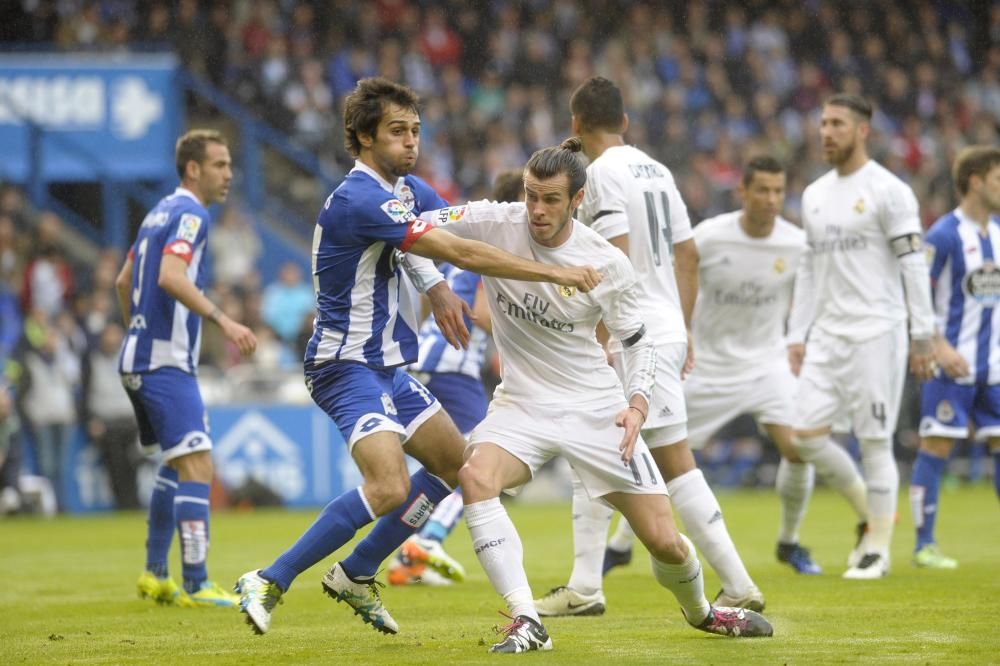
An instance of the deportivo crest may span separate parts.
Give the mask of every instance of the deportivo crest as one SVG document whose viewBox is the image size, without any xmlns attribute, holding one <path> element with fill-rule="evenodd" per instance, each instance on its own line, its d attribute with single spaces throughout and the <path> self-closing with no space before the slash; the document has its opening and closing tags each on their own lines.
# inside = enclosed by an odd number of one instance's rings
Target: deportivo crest
<svg viewBox="0 0 1000 666">
<path fill-rule="evenodd" d="M 398 223 L 409 223 L 417 217 L 398 199 L 390 199 L 382 204 L 380 207 L 386 214 L 389 218 Z"/>
<path fill-rule="evenodd" d="M 940 422 L 951 422 L 955 416 L 954 409 L 949 400 L 943 400 L 938 403 L 935 412 L 935 417 Z"/>
<path fill-rule="evenodd" d="M 177 238 L 185 240 L 190 243 L 194 243 L 202 222 L 201 218 L 193 214 L 183 214 L 180 219 L 177 232 Z"/>
<path fill-rule="evenodd" d="M 401 182 L 394 190 L 394 194 L 403 204 L 409 211 L 413 209 L 415 202 L 415 196 L 412 190 L 405 182 Z"/>
<path fill-rule="evenodd" d="M 784 259 L 779 257 L 775 260 L 773 268 L 776 273 L 780 275 L 785 271 L 786 265 Z"/>
<path fill-rule="evenodd" d="M 576 291 L 576 287 L 560 285 L 559 284 L 558 289 L 559 294 L 565 298 L 570 298 L 575 295 Z"/>
<path fill-rule="evenodd" d="M 932 265 L 934 261 L 936 254 L 936 248 L 933 244 L 927 243 L 929 244 L 925 244 L 924 249 L 925 255 L 928 265 Z"/>
<path fill-rule="evenodd" d="M 861 214 L 865 211 L 865 203 L 863 198 L 859 198 L 857 202 L 854 204 L 853 208 L 856 213 Z"/>
</svg>

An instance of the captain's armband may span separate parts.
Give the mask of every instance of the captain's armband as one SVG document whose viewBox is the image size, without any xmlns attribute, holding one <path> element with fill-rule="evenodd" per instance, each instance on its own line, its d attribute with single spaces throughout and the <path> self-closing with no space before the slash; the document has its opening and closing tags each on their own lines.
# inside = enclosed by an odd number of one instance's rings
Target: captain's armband
<svg viewBox="0 0 1000 666">
<path fill-rule="evenodd" d="M 922 251 L 922 241 L 920 233 L 911 233 L 896 237 L 890 240 L 890 246 L 894 254 L 900 258 L 906 255 Z"/>
</svg>

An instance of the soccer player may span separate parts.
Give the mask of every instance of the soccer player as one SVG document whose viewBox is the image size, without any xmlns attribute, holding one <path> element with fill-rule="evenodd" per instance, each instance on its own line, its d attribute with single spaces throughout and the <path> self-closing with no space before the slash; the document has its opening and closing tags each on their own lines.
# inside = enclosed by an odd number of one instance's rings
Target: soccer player
<svg viewBox="0 0 1000 666">
<path fill-rule="evenodd" d="M 785 321 L 789 311 L 795 273 L 806 244 L 804 231 L 781 217 L 787 177 L 780 161 L 763 155 L 747 162 L 739 189 L 743 209 L 706 219 L 693 229 L 699 257 L 699 293 L 694 320 L 694 339 L 698 341 L 698 363 L 683 386 L 688 418 L 688 440 L 691 448 L 699 451 L 716 431 L 741 413 L 752 413 L 782 454 L 775 483 L 783 506 L 776 556 L 802 574 L 819 574 L 822 570 L 799 543 L 798 534 L 814 484 L 813 466 L 802 462 L 792 444 L 796 382 L 788 363 L 784 337 Z"/>
<path fill-rule="evenodd" d="M 676 530 L 663 481 L 639 432 L 649 412 L 658 355 L 651 334 L 643 322 L 636 275 L 626 257 L 592 230 L 572 219 L 572 213 L 582 202 L 587 174 L 578 156 L 579 139 L 570 139 L 561 146 L 537 151 L 528 162 L 524 178 L 526 204 L 479 202 L 432 213 L 430 219 L 447 220 L 444 228 L 466 238 L 486 240 L 523 257 L 542 257 L 556 264 L 573 265 L 585 259 L 594 262 L 606 279 L 589 295 L 570 288 L 484 277 L 503 377 L 485 420 L 472 432 L 467 459 L 459 474 L 465 500 L 466 519 L 475 552 L 495 589 L 506 600 L 512 620 L 490 651 L 512 653 L 551 649 L 553 643 L 539 620 L 523 565 L 523 549 L 516 530 L 499 498 L 500 492 L 523 486 L 546 461 L 560 454 L 570 462 L 590 498 L 610 503 L 627 517 L 651 554 L 655 579 L 675 595 L 689 624 L 704 631 L 729 636 L 769 636 L 773 630 L 763 617 L 752 611 L 712 606 L 704 596 L 701 567 L 692 544 Z M 600 320 L 624 348 L 627 392 L 607 361 L 594 332 Z"/>
<path fill-rule="evenodd" d="M 669 169 L 623 140 L 628 123 L 620 90 L 606 78 L 594 77 L 581 84 L 571 98 L 572 126 L 591 162 L 587 169 L 588 184 L 579 210 L 580 220 L 628 256 L 639 277 L 635 291 L 651 337 L 657 348 L 658 373 L 648 418 L 643 425 L 643 437 L 667 486 L 673 508 L 679 514 L 692 541 L 720 577 L 723 588 L 716 600 L 722 605 L 763 610 L 765 599 L 747 572 L 728 533 L 718 502 L 696 464 L 687 442 L 686 415 L 681 378 L 693 368 L 694 351 L 689 341 L 690 322 L 697 294 L 698 257 L 687 212 Z M 542 615 L 591 615 L 605 612 L 601 573 L 605 562 L 630 560 L 633 534 L 627 521 L 621 521 L 606 555 L 605 546 L 612 512 L 605 504 L 591 501 L 581 483 L 575 483 L 573 501 L 574 567 L 567 585 L 556 588 L 535 603 Z M 612 339 L 607 346 L 622 376 L 630 375 L 632 358 L 623 354 L 624 344 Z"/>
<path fill-rule="evenodd" d="M 803 220 L 809 247 L 798 268 L 789 325 L 789 356 L 793 371 L 799 373 L 795 442 L 800 454 L 849 499 L 868 530 L 862 528 L 843 577 L 850 579 L 877 579 L 889 573 L 889 548 L 896 510 L 899 481 L 892 445 L 906 370 L 907 347 L 910 368 L 921 381 L 930 377 L 933 363 L 931 340 L 934 330 L 927 266 L 921 253 L 921 229 L 916 198 L 910 188 L 867 155 L 866 144 L 873 109 L 863 97 L 838 93 L 827 100 L 822 109 L 820 132 L 824 160 L 834 168 L 805 188 L 802 201 Z M 829 437 L 833 422 L 846 414 L 859 441 L 868 492 L 850 458 Z"/>
<path fill-rule="evenodd" d="M 465 321 L 472 331 L 468 350 L 455 350 L 449 346 L 432 316 L 426 319 L 419 333 L 419 360 L 411 369 L 438 400 L 466 438 L 486 414 L 488 401 L 481 379 L 488 338 L 492 333 L 490 315 L 480 276 L 444 263 L 440 268 L 452 290 L 472 308 L 475 322 Z M 445 585 L 464 579 L 465 573 L 459 562 L 444 556 L 442 543 L 453 530 L 463 515 L 462 493 L 459 488 L 438 505 L 419 533 L 406 540 L 389 567 L 387 579 L 393 585 L 420 583 L 431 585 Z M 499 174 L 494 185 L 493 200 L 500 202 L 524 201 L 522 169 L 511 169 Z"/>
<path fill-rule="evenodd" d="M 146 566 L 138 581 L 139 595 L 165 604 L 234 607 L 238 598 L 208 579 L 206 564 L 209 541 L 209 488 L 213 477 L 212 446 L 205 410 L 196 379 L 203 317 L 212 320 L 244 355 L 254 352 L 257 340 L 251 330 L 228 317 L 204 295 L 206 242 L 211 221 L 206 206 L 226 200 L 232 176 L 230 157 L 225 137 L 212 130 L 192 130 L 178 139 L 175 154 L 180 186 L 147 213 L 115 283 L 119 301 L 128 329 L 120 354 L 119 372 L 136 414 L 142 445 L 161 448 L 163 462 L 156 477 L 149 509 Z M 178 532 L 183 570 L 182 590 L 168 574 L 167 560 L 174 529 Z"/>
<path fill-rule="evenodd" d="M 365 543 L 327 572 L 321 583 L 328 595 L 351 606 L 364 621 L 383 633 L 397 633 L 398 627 L 381 602 L 374 578 L 378 565 L 426 521 L 436 503 L 452 493 L 463 458 L 464 440 L 431 392 L 400 368 L 417 360 L 416 315 L 408 288 L 400 288 L 402 266 L 418 288 L 434 299 L 444 294 L 459 303 L 430 261 L 418 260 L 413 255 L 441 260 L 477 273 L 529 281 L 550 281 L 587 292 L 601 281 L 595 269 L 546 265 L 520 258 L 483 243 L 462 240 L 416 217 L 415 213 L 446 204 L 424 181 L 410 175 L 418 155 L 420 131 L 417 94 L 405 86 L 378 77 L 362 79 L 345 101 L 344 122 L 346 146 L 357 158 L 354 168 L 324 204 L 318 216 L 313 245 L 313 272 L 317 298 L 317 318 L 305 359 L 306 383 L 315 402 L 334 420 L 363 476 L 363 486 L 347 491 L 329 503 L 298 541 L 266 568 L 245 573 L 236 584 L 247 621 L 259 635 L 269 630 L 272 610 L 299 574 L 351 540 L 357 530 L 383 515 Z M 468 306 L 456 308 L 435 306 L 435 318 L 452 344 L 468 344 L 468 332 L 461 318 Z M 409 477 L 403 452 L 425 465 Z"/>
<path fill-rule="evenodd" d="M 1000 254 L 1000 151 L 993 146 L 972 146 L 959 153 L 953 167 L 953 180 L 961 200 L 958 207 L 938 220 L 926 235 L 926 247 L 930 262 L 931 289 L 937 323 L 934 355 L 940 370 L 923 388 L 920 427 L 921 445 L 911 478 L 910 499 L 916 534 L 914 562 L 917 566 L 941 569 L 956 569 L 958 562 L 940 552 L 934 536 L 940 481 L 955 441 L 967 438 L 971 426 L 977 439 L 987 439 L 1000 472 L 1000 351 L 997 340 L 1000 330 L 1000 274 L 995 264 Z M 993 475 L 1000 495 L 1000 474 Z"/>
</svg>

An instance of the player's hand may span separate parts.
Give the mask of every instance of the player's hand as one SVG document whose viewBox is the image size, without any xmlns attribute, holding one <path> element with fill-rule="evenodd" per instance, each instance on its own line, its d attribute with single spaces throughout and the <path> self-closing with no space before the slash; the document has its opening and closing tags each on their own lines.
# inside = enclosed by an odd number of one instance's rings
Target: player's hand
<svg viewBox="0 0 1000 666">
<path fill-rule="evenodd" d="M 585 266 L 581 267 L 555 267 L 556 275 L 552 282 L 564 286 L 577 288 L 581 293 L 587 293 L 596 287 L 602 281 L 602 276 L 597 270 L 590 266 Z"/>
<path fill-rule="evenodd" d="M 801 371 L 805 356 L 806 351 L 805 344 L 801 343 L 797 343 L 795 344 L 789 344 L 787 348 L 788 352 L 788 360 L 790 368 L 794 376 L 798 377 Z"/>
<path fill-rule="evenodd" d="M 446 282 L 441 282 L 428 290 L 426 294 L 431 304 L 433 315 L 438 326 L 448 342 L 456 349 L 468 349 L 470 338 L 470 333 L 463 317 L 475 318 L 468 304 L 454 293 L 448 286 Z"/>
<path fill-rule="evenodd" d="M 695 367 L 695 357 L 692 332 L 689 328 L 687 331 L 687 348 L 685 360 L 681 372 L 681 379 L 684 380 L 692 372 Z"/>
<path fill-rule="evenodd" d="M 91 439 L 96 439 L 102 436 L 106 433 L 107 429 L 104 423 L 98 419 L 89 419 L 87 425 L 87 430 L 88 434 Z"/>
<path fill-rule="evenodd" d="M 909 360 L 910 371 L 921 381 L 926 381 L 932 378 L 937 368 L 934 358 L 934 352 L 931 340 L 923 339 L 911 339 L 910 343 Z"/>
<path fill-rule="evenodd" d="M 226 338 L 233 342 L 244 356 L 248 356 L 255 352 L 257 345 L 257 339 L 251 329 L 227 317 L 220 318 L 219 324 Z"/>
<path fill-rule="evenodd" d="M 645 413 L 641 411 L 636 407 L 631 406 L 622 410 L 616 415 L 615 423 L 618 427 L 622 427 L 625 431 L 619 447 L 621 454 L 621 459 L 624 465 L 628 466 L 631 461 L 637 439 L 640 433 L 640 430 L 645 421 Z"/>
<path fill-rule="evenodd" d="M 946 341 L 941 338 L 934 347 L 934 359 L 942 371 L 951 379 L 957 379 L 968 376 L 971 372 L 970 366 L 957 350 Z"/>
</svg>

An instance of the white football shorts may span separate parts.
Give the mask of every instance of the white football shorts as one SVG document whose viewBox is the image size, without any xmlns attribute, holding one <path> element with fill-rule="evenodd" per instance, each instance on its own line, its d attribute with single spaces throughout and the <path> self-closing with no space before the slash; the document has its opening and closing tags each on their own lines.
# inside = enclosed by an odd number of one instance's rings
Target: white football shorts
<svg viewBox="0 0 1000 666">
<path fill-rule="evenodd" d="M 657 345 L 657 362 L 652 399 L 646 421 L 643 427 L 650 448 L 682 442 L 687 436 L 687 424 L 688 418 L 681 375 L 687 351 L 686 342 Z M 623 384 L 627 386 L 628 369 L 624 354 L 614 354 L 613 365 Z M 656 441 L 648 439 L 652 432 Z"/>
<path fill-rule="evenodd" d="M 639 436 L 629 466 L 622 462 L 619 447 L 625 431 L 614 423 L 617 413 L 627 406 L 623 396 L 597 404 L 544 406 L 516 403 L 503 395 L 497 395 L 491 403 L 486 418 L 471 432 L 468 447 L 484 443 L 494 443 L 525 463 L 533 476 L 549 459 L 560 456 L 567 460 L 579 476 L 590 498 L 596 499 L 613 492 L 636 494 L 667 494 L 665 484 L 644 441 Z"/>
<path fill-rule="evenodd" d="M 855 342 L 814 329 L 807 343 L 805 360 L 800 374 L 796 403 L 795 430 L 814 430 L 835 425 L 842 415 L 848 419 L 856 437 L 878 439 L 891 437 L 896 427 L 907 366 L 908 350 L 908 334 L 904 323 L 874 338 L 861 342 Z"/>
</svg>

